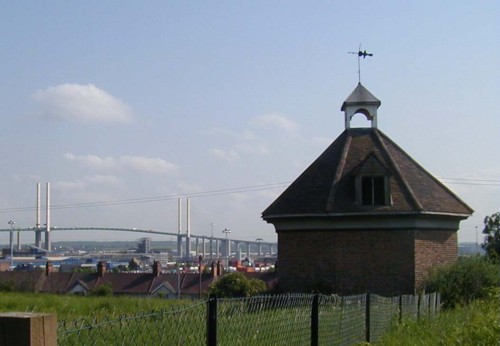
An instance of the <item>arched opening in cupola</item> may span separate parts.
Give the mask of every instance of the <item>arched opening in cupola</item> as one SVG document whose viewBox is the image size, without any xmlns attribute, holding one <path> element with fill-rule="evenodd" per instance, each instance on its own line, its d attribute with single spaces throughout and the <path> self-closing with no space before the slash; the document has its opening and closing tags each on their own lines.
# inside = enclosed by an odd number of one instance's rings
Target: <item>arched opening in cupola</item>
<svg viewBox="0 0 500 346">
<path fill-rule="evenodd" d="M 355 111 L 350 120 L 350 127 L 353 128 L 367 128 L 372 127 L 372 122 L 373 118 L 370 114 L 369 111 L 363 108 L 360 108 Z"/>
</svg>

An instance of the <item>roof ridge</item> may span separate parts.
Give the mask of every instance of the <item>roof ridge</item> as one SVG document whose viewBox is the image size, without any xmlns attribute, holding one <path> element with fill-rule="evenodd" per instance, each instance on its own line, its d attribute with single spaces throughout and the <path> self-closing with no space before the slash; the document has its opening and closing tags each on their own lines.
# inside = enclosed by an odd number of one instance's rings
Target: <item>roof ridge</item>
<svg viewBox="0 0 500 346">
<path fill-rule="evenodd" d="M 334 202 L 335 197 L 335 193 L 337 189 L 338 183 L 342 175 L 352 139 L 352 135 L 349 132 L 346 134 L 347 138 L 345 141 L 341 157 L 340 156 L 339 164 L 336 171 L 335 176 L 330 189 L 330 193 L 327 201 L 326 210 L 327 212 L 332 210 Z"/>
<path fill-rule="evenodd" d="M 408 192 L 414 204 L 420 211 L 424 210 L 422 205 L 416 196 L 413 190 L 406 179 L 403 175 L 397 164 L 395 163 L 394 159 L 387 148 L 383 139 L 382 140 L 381 131 L 377 129 L 374 129 L 375 138 L 376 137 L 388 158 L 391 165 L 394 170 L 397 174 L 403 185 Z"/>
<path fill-rule="evenodd" d="M 71 274 L 64 287 L 65 292 L 67 292 L 70 287 L 71 282 L 73 282 L 73 277 L 74 277 L 76 273 L 73 271 L 72 270 Z M 77 282 L 79 281 L 81 280 L 77 280 Z"/>
<path fill-rule="evenodd" d="M 379 129 L 378 131 L 382 133 L 393 146 L 405 154 L 407 158 L 423 172 L 429 178 L 435 183 L 446 191 L 450 195 L 463 205 L 467 209 L 468 209 L 471 213 L 475 211 L 467 205 L 469 204 L 466 203 L 459 197 L 450 189 L 443 183 L 416 161 L 401 148 L 398 144 L 393 141 L 382 132 Z M 384 149 L 387 150 L 385 143 L 383 143 Z"/>
<path fill-rule="evenodd" d="M 149 285 L 148 289 L 148 293 L 151 293 L 154 283 L 156 282 L 157 276 L 156 277 L 153 273 L 152 276 L 152 278 Z"/>
</svg>

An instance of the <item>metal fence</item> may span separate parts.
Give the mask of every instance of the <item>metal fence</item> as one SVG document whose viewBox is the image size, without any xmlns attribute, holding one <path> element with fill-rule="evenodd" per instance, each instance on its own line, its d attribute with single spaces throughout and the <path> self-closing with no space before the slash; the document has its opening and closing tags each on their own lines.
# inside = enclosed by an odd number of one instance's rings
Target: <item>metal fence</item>
<svg viewBox="0 0 500 346">
<path fill-rule="evenodd" d="M 417 319 L 423 316 L 432 316 L 439 312 L 440 301 L 438 293 L 419 296 L 407 295 L 389 298 L 371 294 L 344 297 L 308 294 L 294 294 L 274 295 L 232 299 L 218 299 L 214 297 L 194 304 L 182 309 L 163 310 L 137 314 L 133 316 L 109 316 L 105 318 L 79 319 L 71 321 L 60 321 L 58 328 L 58 345 L 248 345 L 350 345 L 364 341 L 375 342 L 394 324 L 404 319 Z"/>
</svg>

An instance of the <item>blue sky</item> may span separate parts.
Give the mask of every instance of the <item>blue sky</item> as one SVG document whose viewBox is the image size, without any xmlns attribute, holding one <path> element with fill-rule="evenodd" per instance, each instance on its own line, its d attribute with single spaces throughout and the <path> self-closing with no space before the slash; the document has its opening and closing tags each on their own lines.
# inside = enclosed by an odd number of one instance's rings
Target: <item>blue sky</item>
<svg viewBox="0 0 500 346">
<path fill-rule="evenodd" d="M 191 196 L 192 233 L 209 235 L 211 222 L 215 223 L 215 233 L 230 227 L 234 238 L 276 240 L 274 228 L 260 219 L 260 213 L 345 129 L 340 106 L 357 84 L 357 57 L 346 53 L 362 47 L 375 55 L 362 61 L 362 83 L 383 102 L 379 110 L 379 127 L 424 167 L 443 181 L 476 211 L 473 217 L 461 224 L 459 241 L 474 241 L 484 216 L 500 210 L 499 116 L 500 104 L 499 2 L 491 0 L 478 2 L 437 1 L 415 2 L 381 1 L 338 2 L 328 1 L 106 1 L 65 2 L 45 1 L 1 2 L 0 7 L 0 76 L 0 117 L 3 129 L 0 144 L 3 168 L 0 172 L 0 224 L 14 218 L 17 226 L 28 227 L 35 224 L 35 183 L 51 182 L 53 206 L 146 199 L 139 203 L 52 209 L 52 226 L 132 227 L 177 232 L 177 195 Z M 53 240 L 82 239 L 115 240 L 140 238 L 134 233 L 95 232 L 90 234 L 56 233 Z M 0 243 L 6 243 L 8 234 L 0 234 Z"/>
</svg>

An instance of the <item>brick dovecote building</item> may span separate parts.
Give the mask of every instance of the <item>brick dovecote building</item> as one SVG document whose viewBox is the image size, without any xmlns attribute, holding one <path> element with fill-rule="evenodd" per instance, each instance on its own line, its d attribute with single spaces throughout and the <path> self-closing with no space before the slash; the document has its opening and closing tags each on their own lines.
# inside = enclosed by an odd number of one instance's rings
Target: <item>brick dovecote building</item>
<svg viewBox="0 0 500 346">
<path fill-rule="evenodd" d="M 459 222 L 472 214 L 473 210 L 423 168 L 388 137 L 377 128 L 377 110 L 381 102 L 359 83 L 340 108 L 345 114 L 345 130 L 277 199 L 261 214 L 264 220 L 274 225 L 278 236 L 278 274 L 279 286 L 283 291 L 292 292 L 310 291 L 319 287 L 341 294 L 351 294 L 369 291 L 380 294 L 412 293 L 421 288 L 422 282 L 431 268 L 452 263 L 457 260 L 457 233 Z M 353 116 L 359 112 L 371 121 L 371 128 L 350 128 L 350 122 Z"/>
</svg>

